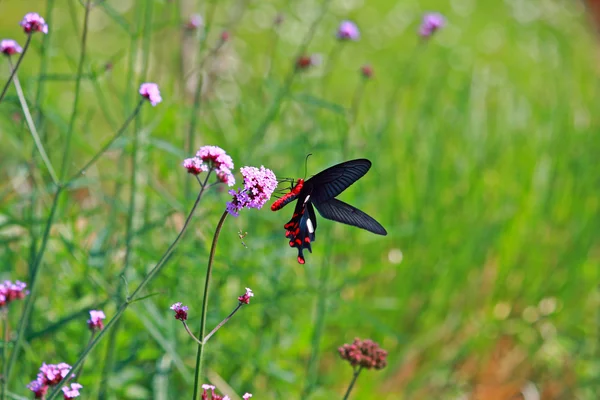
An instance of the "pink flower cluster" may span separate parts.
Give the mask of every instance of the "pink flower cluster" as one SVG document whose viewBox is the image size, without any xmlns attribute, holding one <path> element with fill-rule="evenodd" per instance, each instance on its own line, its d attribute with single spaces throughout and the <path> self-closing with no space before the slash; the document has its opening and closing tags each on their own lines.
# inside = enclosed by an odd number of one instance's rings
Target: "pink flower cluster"
<svg viewBox="0 0 600 400">
<path fill-rule="evenodd" d="M 21 53 L 22 49 L 16 41 L 11 39 L 5 39 L 0 42 L 0 52 L 8 56 L 10 56 L 17 53 Z"/>
<path fill-rule="evenodd" d="M 188 306 L 183 306 L 181 302 L 177 302 L 170 307 L 171 310 L 175 311 L 175 319 L 182 320 L 180 321 L 185 321 L 187 320 L 187 316 Z"/>
<path fill-rule="evenodd" d="M 379 347 L 379 344 L 369 339 L 363 340 L 356 338 L 352 344 L 346 344 L 338 349 L 341 358 L 349 361 L 352 366 L 359 366 L 366 369 L 383 369 L 387 364 L 387 352 Z"/>
<path fill-rule="evenodd" d="M 360 37 L 360 33 L 358 28 L 356 24 L 350 21 L 342 21 L 338 29 L 337 34 L 337 38 L 341 40 L 348 40 L 357 41 Z"/>
<path fill-rule="evenodd" d="M 27 13 L 24 17 L 20 24 L 23 28 L 25 33 L 28 34 L 35 32 L 41 32 L 47 35 L 48 31 L 48 26 L 43 18 L 39 14 L 35 13 Z"/>
<path fill-rule="evenodd" d="M 139 94 L 149 100 L 152 106 L 156 106 L 158 103 L 162 102 L 162 98 L 157 84 L 153 83 L 144 83 L 140 85 Z"/>
<path fill-rule="evenodd" d="M 252 297 L 254 297 L 254 293 L 253 292 L 250 288 L 246 288 L 246 293 L 241 296 L 238 297 L 238 301 L 243 304 L 249 304 L 251 296 Z"/>
<path fill-rule="evenodd" d="M 445 24 L 445 19 L 441 14 L 437 13 L 427 13 L 423 18 L 421 25 L 419 29 L 419 33 L 422 37 L 427 38 L 434 34 L 438 29 L 442 28 Z"/>
<path fill-rule="evenodd" d="M 215 393 L 215 386 L 206 384 L 202 385 L 203 392 L 201 398 L 203 400 L 209 400 L 209 395 L 208 390 L 210 390 L 210 400 L 230 400 L 229 396 L 222 396 Z M 252 393 L 246 393 L 241 397 L 245 400 L 247 400 L 252 397 Z"/>
<path fill-rule="evenodd" d="M 58 384 L 63 379 L 68 376 L 72 368 L 71 366 L 65 363 L 53 364 L 47 364 L 43 363 L 38 374 L 36 379 L 28 384 L 27 388 L 33 392 L 36 399 L 43 399 L 50 387 Z M 70 388 L 66 386 L 62 388 L 65 399 L 71 399 L 79 396 L 79 391 L 83 386 L 77 383 L 73 383 Z"/>
<path fill-rule="evenodd" d="M 90 318 L 87 322 L 89 328 L 93 331 L 98 330 L 102 330 L 104 326 L 103 321 L 106 317 L 102 310 L 91 310 L 90 313 Z"/>
<path fill-rule="evenodd" d="M 235 183 L 235 179 L 231 171 L 234 167 L 232 159 L 222 148 L 215 146 L 202 146 L 196 154 L 196 157 L 185 159 L 183 162 L 183 167 L 190 173 L 194 175 L 198 175 L 203 172 L 215 171 L 218 179 L 229 186 L 233 186 Z"/>
<path fill-rule="evenodd" d="M 7 305 L 11 302 L 15 300 L 23 299 L 29 292 L 25 290 L 26 284 L 22 282 L 18 281 L 14 283 L 8 280 L 0 283 L 0 307 L 3 307 Z"/>
<path fill-rule="evenodd" d="M 227 203 L 227 211 L 234 216 L 238 216 L 241 209 L 246 208 L 253 208 L 260 209 L 270 198 L 277 185 L 277 180 L 275 174 L 270 170 L 261 165 L 260 169 L 255 167 L 243 167 L 239 170 L 244 178 L 244 188 L 238 190 L 237 192 L 233 190 L 229 192 L 233 197 L 232 201 Z"/>
</svg>

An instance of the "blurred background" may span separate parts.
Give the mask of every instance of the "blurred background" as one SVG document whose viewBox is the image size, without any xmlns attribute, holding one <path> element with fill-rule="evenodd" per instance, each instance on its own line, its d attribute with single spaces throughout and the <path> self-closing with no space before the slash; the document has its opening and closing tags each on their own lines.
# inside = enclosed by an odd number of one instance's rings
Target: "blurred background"
<svg viewBox="0 0 600 400">
<path fill-rule="evenodd" d="M 373 216 L 390 232 L 385 238 L 320 218 L 316 242 L 302 267 L 284 237 L 283 225 L 292 215 L 291 205 L 275 214 L 268 209 L 246 211 L 226 221 L 217 251 L 208 319 L 209 330 L 234 308 L 245 286 L 257 294 L 211 341 L 206 354 L 207 379 L 235 399 L 248 390 L 258 399 L 341 399 L 353 372 L 336 350 L 356 337 L 371 338 L 389 352 L 386 369 L 361 373 L 351 399 L 595 399 L 600 397 L 600 313 L 599 117 L 598 44 L 594 24 L 584 2 L 563 0 L 446 1 L 336 0 L 267 1 L 105 0 L 90 11 L 69 172 L 74 173 L 111 138 L 136 106 L 140 82 L 158 82 L 164 102 L 153 108 L 146 104 L 136 122 L 61 200 L 50 235 L 30 329 L 10 387 L 17 396 L 31 397 L 24 385 L 33 380 L 41 363 L 75 362 L 90 336 L 85 322 L 89 309 L 103 309 L 109 318 L 115 312 L 126 247 L 131 248 L 131 265 L 125 273 L 129 287 L 135 287 L 172 242 L 195 198 L 196 184 L 180 165 L 202 145 L 219 145 L 232 156 L 236 166 L 265 165 L 281 177 L 303 177 L 308 152 L 308 176 L 343 160 L 365 157 L 374 163 L 369 173 L 339 197 Z M 216 223 L 230 197 L 221 186 L 206 195 L 180 247 L 146 292 L 156 294 L 128 309 L 111 348 L 104 339 L 90 356 L 78 381 L 83 385 L 82 398 L 139 399 L 191 398 L 196 347 L 167 307 L 179 300 L 190 307 L 188 324 L 197 331 L 208 251 Z M 51 161 L 60 166 L 74 101 L 76 74 L 81 54 L 84 8 L 78 0 L 1 0 L 0 37 L 26 42 L 18 21 L 28 12 L 37 11 L 48 21 L 50 35 L 35 35 L 18 75 Z M 0 107 L 0 261 L 1 278 L 27 281 L 52 200 L 52 186 L 26 125 L 13 87 Z M 427 40 L 417 34 L 424 12 L 443 13 L 447 24 Z M 359 41 L 339 42 L 334 34 L 343 19 L 355 21 L 362 33 Z M 300 53 L 323 61 L 302 71 L 293 68 Z M 20 307 L 11 308 L 11 328 L 18 324 Z M 9 66 L 2 59 L 0 82 L 7 81 Z M 371 79 L 360 74 L 364 64 L 373 68 Z M 134 234 L 126 241 L 129 216 Z M 132 154 L 138 160 L 132 176 Z"/>
</svg>

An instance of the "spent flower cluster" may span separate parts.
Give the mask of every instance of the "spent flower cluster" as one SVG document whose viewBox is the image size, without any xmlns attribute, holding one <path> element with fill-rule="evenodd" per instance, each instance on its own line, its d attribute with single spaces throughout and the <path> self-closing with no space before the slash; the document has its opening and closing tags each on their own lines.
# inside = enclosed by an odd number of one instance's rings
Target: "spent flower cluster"
<svg viewBox="0 0 600 400">
<path fill-rule="evenodd" d="M 203 172 L 215 171 L 219 181 L 225 183 L 229 186 L 233 186 L 235 183 L 235 179 L 231 170 L 235 167 L 231 157 L 221 148 L 217 146 L 202 146 L 197 152 L 195 157 L 185 159 L 182 165 L 190 174 L 197 175 Z"/>
<path fill-rule="evenodd" d="M 345 344 L 337 350 L 338 351 L 342 359 L 347 360 L 353 367 L 358 366 L 367 369 L 383 369 L 387 364 L 387 351 L 380 348 L 379 344 L 369 339 L 363 340 L 356 338 L 352 344 Z"/>
<path fill-rule="evenodd" d="M 238 301 L 242 304 L 246 304 L 246 305 L 250 303 L 250 298 L 255 296 L 254 295 L 253 291 L 249 288 L 246 288 L 246 293 L 238 297 Z"/>
<path fill-rule="evenodd" d="M 187 316 L 188 306 L 184 306 L 181 302 L 177 302 L 170 307 L 171 310 L 175 311 L 175 319 L 183 321 L 187 321 Z"/>
<path fill-rule="evenodd" d="M 3 307 L 7 305 L 11 302 L 15 300 L 23 299 L 30 291 L 25 290 L 26 284 L 20 281 L 13 282 L 6 280 L 0 283 L 0 307 Z"/>
<path fill-rule="evenodd" d="M 55 386 L 63 379 L 68 376 L 72 368 L 69 364 L 64 363 L 54 364 L 47 364 L 43 363 L 35 380 L 29 383 L 26 387 L 33 392 L 35 399 L 43 399 L 51 386 Z M 83 386 L 77 383 L 72 383 L 70 387 L 66 386 L 62 388 L 63 394 L 65 399 L 71 399 L 79 396 L 79 391 Z"/>
<path fill-rule="evenodd" d="M 246 166 L 239 169 L 244 179 L 244 188 L 236 190 L 230 190 L 229 192 L 233 197 L 232 201 L 227 203 L 227 211 L 234 216 L 238 216 L 241 209 L 246 208 L 253 208 L 260 209 L 270 198 L 277 185 L 277 180 L 273 171 L 262 166 L 259 168 Z"/>
<path fill-rule="evenodd" d="M 103 311 L 99 310 L 91 310 L 90 313 L 90 318 L 87 322 L 88 326 L 92 332 L 96 331 L 97 330 L 102 330 L 104 326 L 103 321 L 106 317 Z"/>
</svg>

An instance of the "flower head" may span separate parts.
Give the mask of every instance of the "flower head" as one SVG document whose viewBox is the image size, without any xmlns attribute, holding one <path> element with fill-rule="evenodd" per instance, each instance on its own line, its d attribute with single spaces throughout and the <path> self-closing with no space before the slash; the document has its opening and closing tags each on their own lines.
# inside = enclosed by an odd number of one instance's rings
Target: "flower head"
<svg viewBox="0 0 600 400">
<path fill-rule="evenodd" d="M 186 29 L 191 30 L 196 30 L 202 26 L 203 26 L 204 22 L 203 17 L 199 14 L 195 14 L 191 15 L 188 21 L 185 26 Z"/>
<path fill-rule="evenodd" d="M 373 73 L 373 68 L 369 65 L 363 65 L 361 68 L 361 72 L 362 76 L 366 79 L 368 79 L 372 78 L 374 71 Z"/>
<path fill-rule="evenodd" d="M 38 31 L 47 34 L 48 32 L 48 26 L 43 18 L 39 14 L 35 13 L 27 13 L 19 24 L 24 28 L 24 32 L 28 34 Z"/>
<path fill-rule="evenodd" d="M 153 83 L 142 83 L 139 90 L 140 95 L 141 95 L 149 100 L 152 106 L 156 106 L 158 103 L 162 102 L 162 98 L 157 84 Z"/>
<path fill-rule="evenodd" d="M 195 157 L 191 158 L 185 159 L 182 165 L 190 173 L 194 175 L 198 175 L 203 172 L 207 172 L 210 170 L 214 170 L 218 180 L 230 186 L 235 185 L 235 179 L 231 171 L 234 167 L 232 159 L 222 148 L 215 146 L 203 146 L 198 151 Z"/>
<path fill-rule="evenodd" d="M 437 13 L 429 13 L 424 16 L 421 25 L 419 29 L 419 33 L 423 38 L 427 38 L 434 34 L 438 29 L 442 28 L 445 24 L 445 19 L 441 14 Z"/>
<path fill-rule="evenodd" d="M 338 349 L 340 355 L 342 359 L 348 360 L 353 367 L 358 365 L 367 369 L 383 369 L 387 364 L 387 352 L 379 347 L 379 344 L 369 339 L 363 340 L 356 338 L 352 344 L 346 344 Z"/>
<path fill-rule="evenodd" d="M 22 53 L 22 49 L 15 40 L 9 39 L 5 39 L 0 42 L 0 52 L 8 56 L 18 53 Z"/>
<path fill-rule="evenodd" d="M 203 400 L 209 400 L 209 396 L 208 392 L 210 389 L 210 400 L 229 400 L 231 399 L 227 396 L 222 396 L 215 393 L 215 386 L 206 384 L 202 385 L 203 392 L 201 398 Z"/>
<path fill-rule="evenodd" d="M 41 379 L 47 385 L 54 385 L 58 383 L 69 374 L 71 367 L 70 365 L 65 363 L 53 364 L 46 364 L 44 362 L 40 368 L 40 372 L 38 375 L 38 379 Z"/>
<path fill-rule="evenodd" d="M 106 317 L 102 310 L 91 310 L 90 313 L 90 318 L 87 322 L 87 323 L 89 327 L 92 331 L 99 330 L 103 329 L 104 325 L 103 326 L 103 321 Z"/>
<path fill-rule="evenodd" d="M 81 384 L 77 383 L 72 383 L 69 388 L 68 386 L 64 386 L 62 389 L 64 395 L 64 399 L 72 399 L 80 396 L 79 388 L 80 389 L 84 388 Z"/>
<path fill-rule="evenodd" d="M 36 399 L 43 399 L 45 396 L 49 388 L 49 386 L 45 384 L 44 380 L 40 377 L 41 373 L 34 381 L 30 382 L 27 386 L 27 388 L 33 392 Z"/>
<path fill-rule="evenodd" d="M 357 41 L 360 37 L 360 33 L 358 28 L 356 24 L 350 21 L 342 21 L 337 31 L 337 35 L 336 35 L 339 40 L 348 40 Z"/>
<path fill-rule="evenodd" d="M 238 301 L 243 304 L 249 304 L 251 296 L 252 297 L 254 297 L 254 293 L 253 292 L 250 288 L 246 288 L 246 293 L 238 297 Z"/>
<path fill-rule="evenodd" d="M 14 283 L 8 280 L 0 283 L 0 307 L 4 306 L 15 300 L 19 300 L 24 298 L 30 291 L 25 290 L 26 284 L 20 281 L 17 281 Z"/>
<path fill-rule="evenodd" d="M 233 197 L 232 201 L 227 203 L 227 211 L 234 216 L 238 216 L 241 209 L 246 208 L 253 208 L 260 209 L 270 198 L 277 185 L 276 175 L 270 170 L 261 165 L 260 169 L 255 167 L 244 167 L 239 170 L 244 178 L 244 188 L 238 190 L 237 192 L 233 190 L 229 192 Z"/>
<path fill-rule="evenodd" d="M 243 399 L 246 400 L 252 397 L 252 394 L 250 393 L 246 393 L 243 395 Z"/>
<path fill-rule="evenodd" d="M 187 314 L 188 308 L 187 306 L 183 306 L 181 302 L 177 302 L 170 307 L 170 309 L 175 311 L 175 319 L 177 319 L 183 321 L 187 320 Z"/>
</svg>

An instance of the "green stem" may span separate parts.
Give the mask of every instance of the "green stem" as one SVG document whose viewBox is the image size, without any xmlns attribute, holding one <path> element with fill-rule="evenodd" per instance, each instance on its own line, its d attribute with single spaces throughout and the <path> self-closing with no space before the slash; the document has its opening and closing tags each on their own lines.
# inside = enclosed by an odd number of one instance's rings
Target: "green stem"
<svg viewBox="0 0 600 400">
<path fill-rule="evenodd" d="M 224 325 L 229 321 L 232 317 L 244 304 L 245 303 L 239 303 L 237 307 L 222 321 L 208 334 L 203 339 L 202 341 L 205 345 L 209 339 Z"/>
<path fill-rule="evenodd" d="M 38 289 L 38 279 L 41 269 L 41 262 L 44 255 L 49 238 L 51 229 L 58 205 L 59 198 L 64 188 L 63 186 L 58 186 L 55 193 L 52 204 L 50 214 L 47 220 L 40 247 L 35 260 L 32 266 L 31 277 L 31 281 L 29 282 L 30 290 L 29 296 L 26 297 L 23 313 L 19 321 L 16 339 L 6 370 L 5 378 L 7 382 L 10 382 L 10 376 L 12 368 L 18 357 L 21 344 L 30 320 L 30 316 L 37 293 Z"/>
<path fill-rule="evenodd" d="M 216 248 L 219 236 L 221 230 L 228 213 L 229 212 L 225 211 L 218 222 L 213 239 L 209 256 L 207 269 L 204 288 L 200 330 L 199 337 L 204 339 L 205 333 L 206 322 L 208 303 L 208 299 L 209 285 Z M 205 347 L 205 343 L 202 342 L 198 344 L 196 364 L 193 400 L 197 399 L 200 392 L 200 388 L 201 386 L 200 381 Z"/>
<path fill-rule="evenodd" d="M 58 185 L 59 180 L 41 141 L 36 128 L 25 98 L 17 75 L 14 75 L 13 80 L 22 109 L 30 132 L 33 138 L 34 142 L 51 177 L 55 185 Z M 12 63 L 9 57 L 9 63 L 12 70 Z"/>
<path fill-rule="evenodd" d="M 13 79 L 13 78 L 17 71 L 26 53 L 31 41 L 31 39 L 33 32 L 32 32 L 28 34 L 26 43 L 25 44 L 22 52 L 16 63 L 15 67 L 13 68 L 8 80 L 7 81 L 0 95 L 0 101 L 1 103 L 3 99 Z"/>
<path fill-rule="evenodd" d="M 72 365 L 72 370 L 77 370 L 83 363 L 89 354 L 104 336 L 119 320 L 122 315 L 129 306 L 137 300 L 141 292 L 146 286 L 166 264 L 167 261 L 186 231 L 205 190 L 206 185 L 202 184 L 201 189 L 191 210 L 186 219 L 181 231 L 151 271 L 145 277 L 135 290 L 119 307 L 116 313 L 105 326 L 83 351 L 76 363 Z M 52 400 L 60 393 L 60 389 L 69 378 L 68 376 L 57 384 L 55 390 L 49 395 L 47 400 Z M 209 173 L 204 183 L 208 180 Z"/>
<path fill-rule="evenodd" d="M 87 0 L 85 7 L 85 12 L 84 16 L 83 29 L 81 41 L 81 49 L 75 85 L 75 92 L 71 116 L 66 137 L 64 150 L 62 155 L 63 159 L 60 172 L 61 181 L 65 177 L 69 159 L 70 158 L 71 144 L 75 123 L 77 116 L 78 106 L 80 95 L 81 82 L 83 74 L 83 67 L 85 60 L 88 28 L 89 16 L 91 8 L 91 0 Z"/>
<path fill-rule="evenodd" d="M 352 379 L 346 392 L 344 398 L 343 396 L 343 400 L 347 400 L 359 375 L 362 370 L 362 366 L 360 367 L 354 371 Z"/>
<path fill-rule="evenodd" d="M 7 310 L 5 306 L 4 309 L 0 310 L 0 313 L 3 325 L 3 341 L 2 358 L 3 372 L 1 382 L 2 387 L 0 400 L 5 400 L 7 395 L 8 380 L 6 379 L 7 375 L 7 359 L 8 355 L 7 351 L 9 342 L 8 315 Z"/>
</svg>

